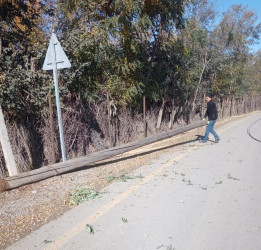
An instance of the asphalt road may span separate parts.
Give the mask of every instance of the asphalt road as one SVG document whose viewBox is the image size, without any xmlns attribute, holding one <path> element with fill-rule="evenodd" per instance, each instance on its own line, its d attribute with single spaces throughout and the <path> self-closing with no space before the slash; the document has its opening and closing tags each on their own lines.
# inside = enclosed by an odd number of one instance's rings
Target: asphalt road
<svg viewBox="0 0 261 250">
<path fill-rule="evenodd" d="M 158 159 L 135 171 L 132 179 L 125 182 L 115 182 L 105 188 L 102 192 L 102 197 L 87 202 L 78 206 L 67 213 L 62 217 L 44 226 L 18 242 L 8 249 L 45 249 L 132 250 L 142 249 L 147 250 L 159 249 L 194 250 L 257 250 L 261 249 L 261 114 L 257 113 L 223 125 L 216 130 L 222 140 L 217 145 L 210 141 L 203 145 L 196 142 L 186 144 L 175 154 L 165 153 Z M 85 226 L 90 224 L 94 233 L 90 234 L 90 228 Z M 140 176 L 144 178 L 134 178 Z"/>
</svg>

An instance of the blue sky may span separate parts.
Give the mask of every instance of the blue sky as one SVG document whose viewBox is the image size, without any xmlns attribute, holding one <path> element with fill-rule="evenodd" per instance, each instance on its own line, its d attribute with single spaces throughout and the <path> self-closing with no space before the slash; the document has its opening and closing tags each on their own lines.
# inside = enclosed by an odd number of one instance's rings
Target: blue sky
<svg viewBox="0 0 261 250">
<path fill-rule="evenodd" d="M 249 10 L 253 10 L 257 14 L 258 20 L 257 22 L 261 22 L 261 0 L 215 0 L 214 2 L 216 5 L 220 13 L 225 12 L 231 5 L 238 4 L 242 4 L 243 6 L 247 6 Z M 252 46 L 253 51 L 257 51 L 257 50 L 261 49 L 261 39 L 260 37 L 259 43 L 255 45 Z"/>
<path fill-rule="evenodd" d="M 212 0 L 217 7 L 219 14 L 226 11 L 231 5 L 236 4 L 242 4 L 243 6 L 247 6 L 249 10 L 253 10 L 256 14 L 258 18 L 257 23 L 261 22 L 261 0 Z M 256 44 L 252 46 L 252 49 L 254 52 L 260 49 L 261 49 L 261 35 L 259 40 L 260 41 Z"/>
</svg>

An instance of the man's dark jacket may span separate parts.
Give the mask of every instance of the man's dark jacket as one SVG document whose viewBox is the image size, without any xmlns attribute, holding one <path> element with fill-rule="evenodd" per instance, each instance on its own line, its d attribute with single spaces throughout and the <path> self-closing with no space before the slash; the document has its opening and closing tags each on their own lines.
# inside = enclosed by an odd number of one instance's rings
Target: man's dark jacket
<svg viewBox="0 0 261 250">
<path fill-rule="evenodd" d="M 219 117 L 218 116 L 216 105 L 211 99 L 207 104 L 207 109 L 204 117 L 206 118 L 207 116 L 209 120 L 215 120 Z"/>
</svg>

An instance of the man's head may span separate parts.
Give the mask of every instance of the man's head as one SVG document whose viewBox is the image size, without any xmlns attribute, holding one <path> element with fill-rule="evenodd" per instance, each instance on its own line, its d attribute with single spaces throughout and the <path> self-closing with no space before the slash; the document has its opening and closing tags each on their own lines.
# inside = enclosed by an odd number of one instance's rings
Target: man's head
<svg viewBox="0 0 261 250">
<path fill-rule="evenodd" d="M 213 97 L 213 95 L 209 93 L 207 94 L 206 95 L 206 101 L 209 102 Z"/>
</svg>

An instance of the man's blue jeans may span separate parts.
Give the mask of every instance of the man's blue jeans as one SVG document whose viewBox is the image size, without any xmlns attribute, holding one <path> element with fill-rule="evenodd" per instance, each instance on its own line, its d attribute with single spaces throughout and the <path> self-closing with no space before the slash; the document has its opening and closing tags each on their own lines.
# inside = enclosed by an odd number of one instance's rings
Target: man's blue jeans
<svg viewBox="0 0 261 250">
<path fill-rule="evenodd" d="M 216 121 L 217 120 L 210 120 L 209 123 L 206 128 L 205 134 L 203 138 L 203 142 L 206 142 L 208 139 L 209 133 L 212 133 L 215 138 L 215 140 L 219 140 L 219 136 L 217 134 L 214 130 L 214 125 Z"/>
</svg>

